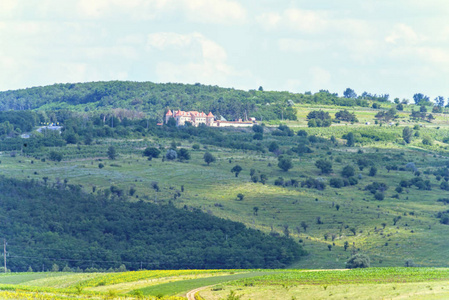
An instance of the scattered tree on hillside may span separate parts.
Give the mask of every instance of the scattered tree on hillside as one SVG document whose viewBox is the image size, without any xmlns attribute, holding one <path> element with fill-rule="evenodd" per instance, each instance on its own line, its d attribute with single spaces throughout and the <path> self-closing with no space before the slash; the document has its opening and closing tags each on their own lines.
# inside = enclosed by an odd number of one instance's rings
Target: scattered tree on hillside
<svg viewBox="0 0 449 300">
<path fill-rule="evenodd" d="M 168 160 L 173 160 L 177 159 L 178 155 L 176 151 L 177 150 L 171 149 L 169 149 L 166 153 L 165 158 Z"/>
<path fill-rule="evenodd" d="M 203 157 L 204 160 L 209 167 L 209 164 L 216 161 L 215 155 L 214 157 L 210 152 L 206 152 Z"/>
<path fill-rule="evenodd" d="M 154 158 L 158 158 L 160 154 L 160 150 L 154 147 L 147 147 L 143 152 L 143 156 L 145 156 Z"/>
<path fill-rule="evenodd" d="M 349 177 L 354 176 L 355 172 L 354 168 L 351 166 L 348 165 L 344 167 L 342 171 L 342 176 L 347 177 Z"/>
<path fill-rule="evenodd" d="M 63 156 L 61 153 L 53 151 L 51 151 L 49 155 L 49 158 L 50 160 L 60 162 L 62 160 Z"/>
<path fill-rule="evenodd" d="M 322 174 L 328 174 L 332 172 L 332 163 L 329 161 L 322 159 L 316 161 L 315 166 L 319 169 L 320 169 Z"/>
<path fill-rule="evenodd" d="M 232 173 L 235 173 L 235 177 L 238 177 L 239 173 L 242 171 L 242 167 L 238 165 L 235 165 L 231 170 Z"/>
<path fill-rule="evenodd" d="M 117 156 L 115 147 L 111 146 L 108 149 L 107 154 L 109 159 L 111 160 L 115 160 L 116 156 Z"/>
<path fill-rule="evenodd" d="M 370 267 L 370 258 L 366 255 L 358 253 L 354 255 L 346 262 L 346 267 L 350 268 L 348 269 L 361 268 L 366 268 Z"/>
<path fill-rule="evenodd" d="M 430 100 L 428 96 L 426 96 L 421 93 L 417 93 L 413 95 L 413 99 L 416 105 L 428 105 L 430 104 Z"/>
<path fill-rule="evenodd" d="M 343 92 L 343 96 L 346 98 L 357 98 L 357 95 L 353 89 L 349 88 L 348 88 Z"/>
<path fill-rule="evenodd" d="M 350 113 L 349 111 L 345 109 L 340 111 L 335 114 L 335 119 L 342 121 L 351 122 L 358 122 L 358 120 L 354 113 Z"/>
<path fill-rule="evenodd" d="M 410 143 L 412 139 L 412 134 L 413 132 L 411 128 L 407 126 L 405 127 L 404 128 L 402 134 L 403 139 L 406 143 Z"/>
<path fill-rule="evenodd" d="M 282 169 L 282 170 L 286 172 L 290 169 L 293 168 L 293 164 L 291 158 L 283 156 L 279 156 L 278 161 L 278 167 Z"/>
</svg>

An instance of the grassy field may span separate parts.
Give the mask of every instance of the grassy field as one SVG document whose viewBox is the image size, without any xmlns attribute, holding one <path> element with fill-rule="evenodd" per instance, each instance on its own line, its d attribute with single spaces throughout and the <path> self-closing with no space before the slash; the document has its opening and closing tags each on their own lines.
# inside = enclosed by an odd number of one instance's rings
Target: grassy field
<svg viewBox="0 0 449 300">
<path fill-rule="evenodd" d="M 371 268 L 369 269 L 340 270 L 215 270 L 143 271 L 105 274 L 101 273 L 16 273 L 0 275 L 0 299 L 170 299 L 175 300 L 184 298 L 187 292 L 199 287 L 206 287 L 197 294 L 204 299 L 227 299 L 233 293 L 244 299 L 321 299 L 325 298 L 336 299 L 446 299 L 449 295 L 449 270 L 433 268 Z M 127 285 L 128 289 L 123 289 L 123 284 Z M 103 289 L 95 289 L 94 285 Z"/>
</svg>

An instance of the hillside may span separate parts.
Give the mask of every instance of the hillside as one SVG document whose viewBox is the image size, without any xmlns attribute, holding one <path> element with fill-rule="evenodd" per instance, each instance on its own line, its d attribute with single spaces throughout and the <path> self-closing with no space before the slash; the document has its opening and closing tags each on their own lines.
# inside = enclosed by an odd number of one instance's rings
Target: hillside
<svg viewBox="0 0 449 300">
<path fill-rule="evenodd" d="M 36 270 L 50 270 L 54 264 L 71 268 L 98 268 L 102 269 L 117 268 L 122 264 L 132 271 L 141 268 L 149 269 L 262 268 L 280 268 L 292 263 L 304 254 L 300 246 L 285 237 L 272 237 L 235 222 L 220 219 L 203 213 L 197 210 L 181 210 L 169 205 L 156 205 L 142 201 L 130 202 L 115 193 L 110 197 L 103 195 L 85 195 L 78 186 L 62 183 L 55 189 L 34 181 L 22 181 L 0 178 L 0 214 L 3 218 L 0 229 L 8 244 L 8 268 L 15 272 L 25 271 L 29 268 Z"/>
<path fill-rule="evenodd" d="M 0 170 L 7 177 L 30 179 L 58 188 L 65 183 L 78 186 L 87 193 L 95 195 L 128 195 L 130 200 L 169 205 L 189 210 L 198 209 L 207 214 L 239 222 L 274 236 L 290 236 L 310 254 L 293 266 L 309 268 L 343 268 L 351 253 L 360 252 L 370 255 L 373 266 L 401 266 L 405 264 L 423 266 L 447 266 L 448 257 L 446 241 L 440 237 L 448 234 L 447 194 L 449 175 L 449 122 L 443 108 L 423 107 L 430 112 L 421 112 L 419 106 L 404 104 L 401 110 L 391 110 L 398 105 L 379 99 L 346 99 L 331 95 L 336 102 L 324 100 L 325 91 L 313 95 L 288 94 L 296 99 L 290 107 L 296 114 L 294 120 L 285 121 L 275 118 L 259 126 L 244 129 L 156 126 L 156 120 L 122 117 L 112 110 L 86 112 L 75 105 L 66 106 L 72 110 L 45 110 L 45 105 L 34 111 L 3 112 L 0 116 L 5 129 L 0 146 L 2 152 Z M 22 119 L 35 129 L 42 123 L 56 122 L 63 126 L 61 134 L 48 131 L 39 134 L 32 130 L 30 139 L 20 139 Z M 336 114 L 346 109 L 358 119 L 350 121 L 338 119 Z M 275 92 L 249 91 L 258 95 L 283 95 Z M 207 164 L 203 158 L 209 152 L 216 160 Z M 328 121 L 319 121 L 311 116 L 321 116 Z M 115 102 L 117 110 L 123 102 Z M 316 127 L 318 123 L 329 127 Z M 352 106 L 342 105 L 351 102 Z"/>
</svg>

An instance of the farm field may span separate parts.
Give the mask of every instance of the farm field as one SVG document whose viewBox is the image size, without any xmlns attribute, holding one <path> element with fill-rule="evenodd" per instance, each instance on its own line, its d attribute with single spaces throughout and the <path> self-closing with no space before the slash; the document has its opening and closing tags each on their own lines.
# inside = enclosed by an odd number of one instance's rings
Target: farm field
<svg viewBox="0 0 449 300">
<path fill-rule="evenodd" d="M 190 270 L 168 271 L 142 271 L 106 274 L 99 273 L 15 273 L 0 275 L 0 299 L 174 299 L 186 299 L 186 292 L 202 287 L 195 295 L 200 299 L 228 299 L 233 294 L 245 299 L 320 299 L 324 298 L 337 299 L 398 299 L 402 298 L 415 299 L 445 299 L 449 294 L 449 270 L 434 268 L 372 268 L 368 269 L 340 270 Z"/>
</svg>

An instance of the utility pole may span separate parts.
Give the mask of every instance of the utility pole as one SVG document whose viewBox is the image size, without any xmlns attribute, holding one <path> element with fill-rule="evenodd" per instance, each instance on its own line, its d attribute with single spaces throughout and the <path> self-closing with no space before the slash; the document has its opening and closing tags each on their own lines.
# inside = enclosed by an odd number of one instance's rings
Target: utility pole
<svg viewBox="0 0 449 300">
<path fill-rule="evenodd" d="M 4 239 L 4 254 L 3 252 L 4 258 L 4 270 L 5 274 L 7 272 L 7 268 L 6 255 L 6 239 Z"/>
</svg>

